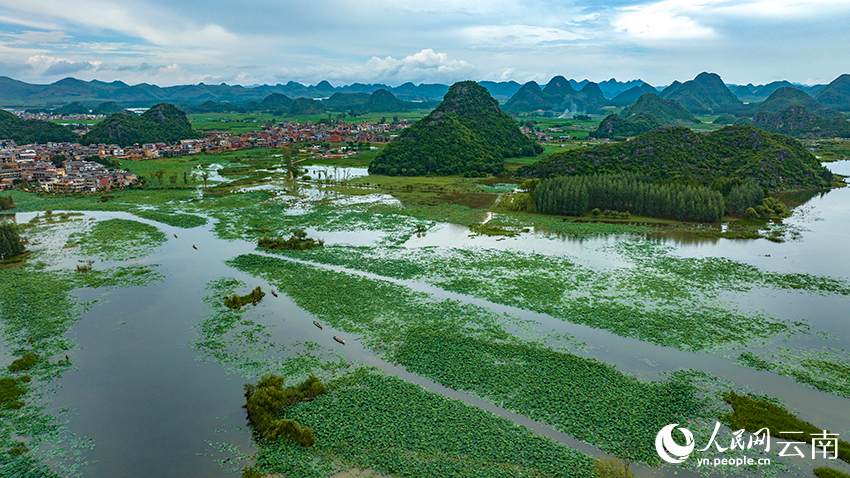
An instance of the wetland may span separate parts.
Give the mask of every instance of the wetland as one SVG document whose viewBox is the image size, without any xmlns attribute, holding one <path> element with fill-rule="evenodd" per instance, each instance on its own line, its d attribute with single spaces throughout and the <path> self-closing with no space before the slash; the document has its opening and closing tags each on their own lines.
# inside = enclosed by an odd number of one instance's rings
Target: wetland
<svg viewBox="0 0 850 478">
<path fill-rule="evenodd" d="M 850 226 L 850 189 L 833 189 L 799 199 L 789 219 L 756 227 L 783 240 L 708 238 L 693 228 L 638 221 L 582 221 L 507 212 L 492 207 L 506 190 L 503 180 L 374 178 L 359 168 L 305 166 L 313 181 L 287 181 L 275 155 L 252 152 L 161 161 L 170 172 L 207 171 L 209 185 L 117 191 L 105 202 L 95 196 L 58 197 L 11 191 L 17 207 L 3 218 L 17 223 L 31 253 L 22 262 L 0 270 L 0 364 L 9 395 L 0 417 L 0 470 L 12 476 L 238 476 L 246 467 L 259 474 L 323 478 L 354 469 L 370 469 L 384 476 L 593 476 L 595 458 L 611 456 L 629 461 L 637 476 L 737 475 L 738 469 L 697 469 L 692 460 L 678 465 L 661 464 L 652 439 L 668 423 L 687 425 L 702 448 L 718 420 L 734 411 L 724 398 L 730 392 L 771 400 L 817 428 L 850 437 L 850 323 L 850 261 L 842 246 Z M 244 386 L 274 373 L 290 388 L 314 376 L 327 385 L 327 392 L 283 409 L 279 417 L 309 427 L 316 437 L 313 446 L 255 436 L 246 419 Z M 817 465 L 850 471 L 846 462 L 786 458 L 769 451 L 773 465 L 750 470 L 765 476 L 809 476 Z M 282 250 L 257 246 L 260 239 L 292 237 L 323 241 L 324 247 Z M 828 164 L 835 174 L 848 174 L 847 160 Z M 252 290 L 275 291 L 253 301 Z M 236 295 L 242 307 L 226 305 Z"/>
</svg>

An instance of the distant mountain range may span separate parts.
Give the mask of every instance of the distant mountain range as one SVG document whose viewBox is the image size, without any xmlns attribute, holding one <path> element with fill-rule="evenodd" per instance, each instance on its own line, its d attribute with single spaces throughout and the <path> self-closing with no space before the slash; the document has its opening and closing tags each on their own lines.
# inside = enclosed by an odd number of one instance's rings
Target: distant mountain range
<svg viewBox="0 0 850 478">
<path fill-rule="evenodd" d="M 514 81 L 500 82 L 478 81 L 494 99 L 504 103 L 504 109 L 516 113 L 522 113 L 540 110 L 561 113 L 565 111 L 597 111 L 604 106 L 623 107 L 633 103 L 643 94 L 653 92 L 666 99 L 674 99 L 692 113 L 727 113 L 752 115 L 760 111 L 750 109 L 757 103 L 763 102 L 778 90 L 792 88 L 800 91 L 818 101 L 821 106 L 840 111 L 850 111 L 850 75 L 843 74 L 827 85 L 801 85 L 779 80 L 765 85 L 746 85 L 724 84 L 719 75 L 705 72 L 686 82 L 676 81 L 664 88 L 654 87 L 639 79 L 622 82 L 613 78 L 597 83 L 556 76 L 543 87 L 532 81 L 523 85 Z M 248 111 L 256 110 L 256 106 L 272 94 L 284 95 L 291 99 L 308 98 L 329 100 L 340 93 L 348 96 L 335 98 L 349 105 L 364 104 L 366 96 L 382 89 L 390 92 L 399 100 L 410 102 L 425 102 L 424 107 L 431 107 L 441 101 L 450 88 L 447 84 L 416 84 L 410 82 L 397 86 L 355 83 L 343 86 L 334 86 L 325 80 L 313 86 L 290 81 L 286 84 L 243 86 L 197 84 L 161 87 L 144 83 L 132 86 L 120 81 L 104 82 L 96 80 L 88 81 L 66 78 L 48 85 L 30 84 L 7 77 L 0 77 L 0 107 L 62 107 L 74 103 L 73 110 L 92 109 L 107 101 L 113 108 L 148 107 L 165 101 L 187 108 L 209 102 L 246 106 Z M 208 110 L 218 106 L 206 105 Z M 327 102 L 324 109 L 331 108 Z"/>
<path fill-rule="evenodd" d="M 0 77 L 0 105 L 8 107 L 18 106 L 33 107 L 59 107 L 76 102 L 90 109 L 105 101 L 114 102 L 123 107 L 148 107 L 161 102 L 198 105 L 208 101 L 232 103 L 242 105 L 253 101 L 258 103 L 275 92 L 293 98 L 331 98 L 335 93 L 353 94 L 358 93 L 371 94 L 379 90 L 387 90 L 400 100 L 416 102 L 425 101 L 441 101 L 450 88 L 447 84 L 414 84 L 409 82 L 395 87 L 383 84 L 366 84 L 358 83 L 336 87 L 326 81 L 310 86 L 291 81 L 285 84 L 261 85 L 251 87 L 203 84 L 161 87 L 144 83 L 132 86 L 120 81 L 104 82 L 96 80 L 88 81 L 66 78 L 48 85 L 30 84 L 7 77 Z M 505 101 L 514 95 L 523 86 L 514 81 L 501 82 L 481 81 L 480 83 L 496 100 Z M 622 82 L 612 79 L 595 84 L 604 96 L 611 98 L 630 88 L 644 84 L 640 79 Z M 569 80 L 570 88 L 580 90 L 592 82 Z"/>
</svg>

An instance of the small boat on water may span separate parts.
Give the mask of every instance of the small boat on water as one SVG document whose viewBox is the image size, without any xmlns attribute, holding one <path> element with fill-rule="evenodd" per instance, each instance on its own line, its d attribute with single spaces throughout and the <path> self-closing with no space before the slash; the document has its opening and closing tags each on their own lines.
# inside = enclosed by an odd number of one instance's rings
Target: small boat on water
<svg viewBox="0 0 850 478">
<path fill-rule="evenodd" d="M 177 234 L 174 234 L 174 237 L 177 238 L 178 237 Z"/>
<path fill-rule="evenodd" d="M 271 293 L 274 297 L 278 297 L 278 295 L 275 291 L 275 289 L 274 291 L 272 288 Z"/>
<path fill-rule="evenodd" d="M 198 249 L 196 245 L 193 244 L 192 247 L 197 250 Z"/>
<path fill-rule="evenodd" d="M 314 325 L 320 329 L 324 328 L 323 327 L 320 323 L 314 320 L 313 323 Z"/>
<path fill-rule="evenodd" d="M 345 341 L 342 339 L 336 336 L 334 336 L 333 339 L 338 342 L 344 345 L 345 345 Z"/>
</svg>

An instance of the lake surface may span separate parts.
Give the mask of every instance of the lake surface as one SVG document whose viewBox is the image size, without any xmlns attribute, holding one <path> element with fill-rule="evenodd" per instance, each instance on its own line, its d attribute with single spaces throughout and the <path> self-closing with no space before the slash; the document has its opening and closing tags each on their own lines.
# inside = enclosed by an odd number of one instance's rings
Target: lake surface
<svg viewBox="0 0 850 478">
<path fill-rule="evenodd" d="M 96 219 L 123 218 L 157 226 L 170 239 L 145 259 L 134 260 L 133 264 L 158 264 L 165 281 L 151 285 L 110 290 L 88 289 L 74 292 L 81 301 L 98 300 L 66 334 L 76 346 L 69 354 L 73 367 L 58 380 L 55 394 L 46 398 L 51 411 L 70 410 L 61 416 L 71 434 L 94 442 L 93 449 L 84 453 L 90 463 L 79 469 L 82 476 L 105 477 L 125 476 L 192 477 L 232 476 L 251 461 L 239 460 L 253 451 L 244 413 L 242 384 L 256 378 L 241 376 L 225 365 L 208 361 L 192 345 L 198 323 L 206 317 L 209 306 L 203 301 L 209 281 L 228 276 L 268 291 L 271 285 L 224 265 L 224 261 L 240 254 L 255 252 L 253 242 L 217 240 L 210 226 L 186 230 L 152 222 L 125 213 L 93 212 L 85 215 Z M 539 330 L 564 333 L 593 346 L 574 352 L 615 365 L 619 370 L 650 381 L 669 371 L 694 368 L 781 399 L 803 419 L 831 429 L 846 440 L 850 433 L 850 400 L 816 390 L 773 373 L 738 366 L 733 359 L 742 351 L 731 349 L 727 355 L 687 352 L 618 336 L 603 330 L 564 322 L 551 317 L 441 290 L 424 283 L 392 280 L 415 289 L 504 312 L 539 323 Z M 659 239 L 675 247 L 675 254 L 684 257 L 725 257 L 769 271 L 806 273 L 850 279 L 850 259 L 846 246 L 850 225 L 850 187 L 811 198 L 784 223 L 800 231 L 800 238 L 779 244 L 765 241 Z M 268 326 L 273 341 L 283 345 L 308 340 L 319 342 L 351 361 L 372 365 L 438 393 L 487 409 L 588 453 L 599 455 L 598 449 L 481 400 L 421 378 L 382 360 L 353 339 L 342 348 L 329 340 L 337 331 L 327 326 L 321 332 L 312 325 L 313 317 L 282 294 L 277 298 L 268 295 L 249 315 L 252 320 Z M 467 228 L 443 223 L 422 237 L 410 238 L 405 247 L 446 247 L 515 250 L 568 256 L 591 268 L 621 268 L 623 260 L 602 247 L 627 238 L 571 240 L 533 233 L 513 238 L 471 237 Z M 749 294 L 728 294 L 721 299 L 764 311 L 780 319 L 805 319 L 813 328 L 832 332 L 830 339 L 808 336 L 790 341 L 786 346 L 845 347 L 850 341 L 847 297 L 772 291 L 754 291 Z M 332 242 L 366 246 L 382 238 L 378 233 L 368 232 L 321 233 Z M 674 468 L 660 470 L 637 467 L 638 476 L 673 476 Z M 850 175 L 850 161 L 828 164 L 833 171 Z M 70 268 L 77 260 L 69 256 L 54 267 Z M 33 214 L 17 214 L 19 223 L 28 220 Z M 849 471 L 841 462 L 829 465 Z M 680 469 L 677 476 L 690 476 Z"/>
</svg>

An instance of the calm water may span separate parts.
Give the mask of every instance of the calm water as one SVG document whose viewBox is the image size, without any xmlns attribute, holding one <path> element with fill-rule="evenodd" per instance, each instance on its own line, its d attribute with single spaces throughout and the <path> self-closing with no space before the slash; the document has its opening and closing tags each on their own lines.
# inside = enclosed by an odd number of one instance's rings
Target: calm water
<svg viewBox="0 0 850 478">
<path fill-rule="evenodd" d="M 202 300 L 207 282 L 220 277 L 234 277 L 250 285 L 271 289 L 270 285 L 225 266 L 224 260 L 254 250 L 254 243 L 217 240 L 207 227 L 185 230 L 141 220 L 125 213 L 87 213 L 96 219 L 131 218 L 157 226 L 170 238 L 155 254 L 134 263 L 159 264 L 165 280 L 152 286 L 75 292 L 82 301 L 98 300 L 67 333 L 77 347 L 69 353 L 73 366 L 59 381 L 56 394 L 48 398 L 51 410 L 70 409 L 64 418 L 71 433 L 94 441 L 95 447 L 85 455 L 93 463 L 80 469 L 83 477 L 145 476 L 204 477 L 235 476 L 226 470 L 250 463 L 232 461 L 224 468 L 217 461 L 234 455 L 217 452 L 211 443 L 230 443 L 246 454 L 252 453 L 249 433 L 245 430 L 242 385 L 250 379 L 237 375 L 225 365 L 201 361 L 201 353 L 191 347 L 195 327 L 206 315 L 207 306 Z M 444 291 L 413 281 L 394 281 L 443 297 L 455 298 L 538 322 L 540 331 L 567 333 L 592 347 L 575 352 L 616 365 L 619 370 L 652 380 L 667 371 L 693 367 L 780 398 L 801 417 L 840 433 L 845 440 L 850 433 L 850 400 L 813 390 L 782 376 L 737 366 L 732 359 L 705 353 L 692 353 L 623 338 L 598 329 L 563 322 L 550 317 Z M 813 198 L 785 222 L 801 231 L 800 240 L 778 244 L 763 240 L 752 241 L 663 239 L 682 257 L 723 256 L 772 271 L 795 272 L 850 278 L 850 261 L 845 244 L 850 228 L 850 187 Z M 270 327 L 272 341 L 284 344 L 306 340 L 318 341 L 351 360 L 373 365 L 433 391 L 490 410 L 576 448 L 598 456 L 597 449 L 473 397 L 443 387 L 384 362 L 352 339 L 343 348 L 330 341 L 334 329 L 317 330 L 312 324 L 313 317 L 282 294 L 277 299 L 269 295 L 248 317 Z M 843 348 L 850 338 L 847 298 L 771 291 L 755 291 L 749 294 L 729 294 L 721 299 L 766 312 L 780 319 L 803 319 L 816 329 L 832 331 L 838 338 L 829 340 L 806 336 L 785 346 L 821 347 L 824 343 Z M 620 238 L 577 241 L 530 234 L 518 238 L 470 237 L 467 228 L 442 224 L 421 238 L 412 238 L 406 246 L 493 248 L 565 255 L 592 267 L 610 268 L 624 266 L 622 259 L 599 250 Z M 365 245 L 381 238 L 371 233 L 322 233 L 330 242 Z M 638 476 L 673 476 L 673 470 L 638 469 Z M 850 161 L 831 165 L 834 171 L 850 170 Z M 71 267 L 76 259 L 70 259 L 57 267 Z M 18 214 L 17 220 L 26 221 L 31 215 Z M 730 350 L 728 357 L 736 357 L 740 351 Z"/>
</svg>

